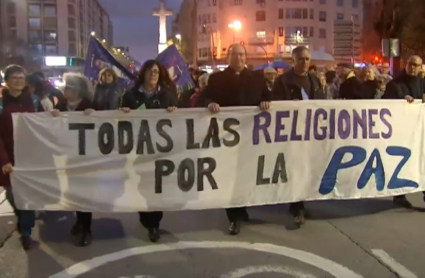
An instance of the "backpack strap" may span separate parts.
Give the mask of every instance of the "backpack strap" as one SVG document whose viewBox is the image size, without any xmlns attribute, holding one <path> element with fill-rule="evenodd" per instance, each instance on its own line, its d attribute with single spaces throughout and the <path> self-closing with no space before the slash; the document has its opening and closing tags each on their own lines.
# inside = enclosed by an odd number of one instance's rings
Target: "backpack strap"
<svg viewBox="0 0 425 278">
<path fill-rule="evenodd" d="M 31 93 L 32 103 L 33 101 L 34 112 L 38 112 L 40 103 L 38 97 L 36 95 L 32 94 Z"/>
</svg>

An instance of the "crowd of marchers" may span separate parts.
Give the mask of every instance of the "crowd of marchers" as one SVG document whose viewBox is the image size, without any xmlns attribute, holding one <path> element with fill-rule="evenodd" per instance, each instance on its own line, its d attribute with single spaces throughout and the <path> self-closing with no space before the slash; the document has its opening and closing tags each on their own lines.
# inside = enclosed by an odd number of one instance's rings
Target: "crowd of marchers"
<svg viewBox="0 0 425 278">
<path fill-rule="evenodd" d="M 311 64 L 311 55 L 309 49 L 301 46 L 294 49 L 292 53 L 293 67 L 279 76 L 275 68 L 266 68 L 261 74 L 250 70 L 246 66 L 247 50 L 240 43 L 229 46 L 227 69 L 210 74 L 192 69 L 191 73 L 196 88 L 178 95 L 176 87 L 164 66 L 152 59 L 144 63 L 132 88 L 123 92 L 119 89 L 117 76 L 112 69 L 106 68 L 101 71 L 96 86 L 83 75 L 76 73 L 68 73 L 63 76 L 65 84 L 61 91 L 55 88 L 39 73 L 26 74 L 25 69 L 18 65 L 10 65 L 4 71 L 5 86 L 1 89 L 0 108 L 0 186 L 5 187 L 7 199 L 14 209 L 17 219 L 17 230 L 21 235 L 22 246 L 27 251 L 38 244 L 31 236 L 36 220 L 34 211 L 16 209 L 14 197 L 9 175 L 14 171 L 14 147 L 12 113 L 20 113 L 51 112 L 52 117 L 58 117 L 63 111 L 82 111 L 89 116 L 93 111 L 112 110 L 119 110 L 123 113 L 130 113 L 134 110 L 161 109 L 171 113 L 179 107 L 207 107 L 211 113 L 220 113 L 221 107 L 244 106 L 257 106 L 262 110 L 269 110 L 272 101 L 284 101 L 324 99 L 405 99 L 410 103 L 417 99 L 422 99 L 425 92 L 425 82 L 422 75 L 422 58 L 415 56 L 410 57 L 401 73 L 393 78 L 389 72 L 389 64 L 383 64 L 381 69 L 370 67 L 357 71 L 352 65 L 345 63 L 338 64 L 336 69 L 329 67 L 323 72 L 318 72 Z M 76 222 L 70 231 L 80 246 L 88 246 L 92 240 L 91 223 L 93 213 L 80 211 L 76 215 Z M 140 223 L 147 229 L 149 241 L 156 242 L 160 239 L 159 227 L 163 216 L 163 211 L 139 212 Z M 230 223 L 229 230 L 230 235 L 238 235 L 241 229 L 241 222 L 249 221 L 249 216 L 245 207 L 225 209 Z M 289 210 L 296 225 L 301 226 L 309 215 L 303 202 L 289 203 Z M 394 197 L 394 204 L 408 208 L 412 206 L 404 195 Z"/>
</svg>

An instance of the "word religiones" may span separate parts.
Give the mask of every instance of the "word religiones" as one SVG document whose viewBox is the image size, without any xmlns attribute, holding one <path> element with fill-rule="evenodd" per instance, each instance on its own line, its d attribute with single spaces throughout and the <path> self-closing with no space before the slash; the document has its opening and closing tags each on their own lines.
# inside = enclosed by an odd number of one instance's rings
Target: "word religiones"
<svg viewBox="0 0 425 278">
<path fill-rule="evenodd" d="M 332 139 L 346 139 L 350 138 L 357 139 L 389 139 L 392 135 L 392 127 L 389 121 L 391 117 L 391 112 L 387 109 L 364 109 L 358 110 L 354 109 L 350 111 L 344 109 L 337 111 L 334 109 L 327 110 L 321 108 L 317 109 L 307 109 L 302 111 L 296 110 L 290 110 L 271 112 L 264 112 L 259 114 L 254 117 L 253 137 L 252 138 L 254 146 L 260 144 L 260 135 L 268 143 L 274 142 L 303 141 Z M 382 125 L 384 126 L 382 131 Z"/>
</svg>

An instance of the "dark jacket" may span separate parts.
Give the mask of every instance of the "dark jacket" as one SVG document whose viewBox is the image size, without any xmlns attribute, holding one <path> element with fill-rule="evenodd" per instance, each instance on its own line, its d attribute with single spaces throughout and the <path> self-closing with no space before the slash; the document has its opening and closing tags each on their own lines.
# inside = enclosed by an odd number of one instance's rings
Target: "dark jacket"
<svg viewBox="0 0 425 278">
<path fill-rule="evenodd" d="M 362 83 L 361 84 L 361 91 L 362 99 L 375 99 L 375 97 L 379 88 L 379 84 L 377 80 L 367 80 Z"/>
<path fill-rule="evenodd" d="M 2 88 L 2 94 L 3 110 L 0 116 L 0 168 L 6 164 L 10 163 L 14 164 L 14 149 L 13 128 L 12 113 L 34 113 L 35 111 L 34 102 L 31 95 L 28 91 L 24 91 L 19 97 L 15 98 L 9 95 L 7 88 Z M 0 186 L 10 186 L 10 180 L 9 175 L 4 175 L 0 169 Z M 38 103 L 37 111 L 44 111 L 40 103 Z"/>
<path fill-rule="evenodd" d="M 293 69 L 277 77 L 272 90 L 273 100 L 301 100 L 303 99 L 302 95 L 302 91 L 300 87 L 294 84 L 291 80 L 292 76 L 296 73 L 294 73 Z M 310 80 L 311 85 L 309 99 L 325 99 L 325 94 L 321 85 L 320 86 L 320 81 L 316 75 L 311 73 L 307 73 L 307 75 Z"/>
<path fill-rule="evenodd" d="M 418 76 L 416 77 L 407 75 L 405 69 L 400 74 L 387 84 L 385 92 L 382 97 L 382 99 L 404 99 L 407 95 L 411 96 L 416 99 L 422 99 L 423 95 L 425 92 L 425 80 Z"/>
<path fill-rule="evenodd" d="M 169 107 L 178 106 L 178 101 L 176 95 L 173 88 L 169 88 L 162 86 L 158 92 L 154 93 L 154 95 L 148 98 L 147 98 L 145 94 L 139 91 L 139 88 L 134 87 L 130 90 L 124 93 L 121 99 L 120 107 L 127 107 L 133 110 L 137 109 L 144 104 L 147 109 L 165 109 Z"/>
<path fill-rule="evenodd" d="M 341 84 L 339 90 L 339 97 L 342 99 L 363 99 L 364 97 L 362 94 L 362 85 L 353 72 L 351 72 Z"/>
<path fill-rule="evenodd" d="M 58 89 L 53 86 L 50 82 L 46 81 L 45 82 L 44 86 L 45 93 L 46 93 L 48 98 L 52 101 L 54 107 L 56 108 L 58 107 L 56 107 L 58 103 L 65 101 L 65 98 L 62 92 Z"/>
<path fill-rule="evenodd" d="M 95 93 L 93 103 L 93 108 L 98 111 L 109 110 L 114 110 L 118 109 L 120 101 L 121 93 L 119 89 L 118 88 L 117 84 L 108 84 L 98 83 L 95 87 Z"/>
<path fill-rule="evenodd" d="M 266 90 L 265 81 L 260 75 L 256 74 L 250 70 L 244 69 L 238 76 L 235 71 L 229 67 L 223 71 L 214 73 L 210 75 L 206 89 L 201 93 L 199 101 L 203 106 L 207 106 L 211 103 L 216 103 L 223 107 L 238 106 L 257 106 L 264 101 L 270 101 L 272 100 L 270 92 Z"/>
<path fill-rule="evenodd" d="M 81 101 L 75 110 L 76 111 L 83 111 L 87 109 L 93 109 L 93 103 L 91 100 L 87 99 L 82 99 Z M 58 104 L 56 108 L 57 109 L 62 112 L 68 111 L 68 103 L 66 100 L 59 103 Z"/>
</svg>

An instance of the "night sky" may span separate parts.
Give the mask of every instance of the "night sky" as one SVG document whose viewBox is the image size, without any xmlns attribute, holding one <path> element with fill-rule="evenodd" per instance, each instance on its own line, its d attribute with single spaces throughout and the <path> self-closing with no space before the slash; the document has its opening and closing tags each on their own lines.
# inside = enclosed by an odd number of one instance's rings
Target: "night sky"
<svg viewBox="0 0 425 278">
<path fill-rule="evenodd" d="M 142 62 L 147 59 L 151 59 L 156 57 L 157 51 L 159 27 L 159 21 L 158 17 L 152 16 L 152 10 L 159 7 L 159 0 L 99 0 L 102 5 L 110 14 L 114 27 L 114 46 L 128 46 L 130 49 L 130 55 Z M 176 15 L 183 0 L 168 0 L 165 5 L 174 11 L 174 15 Z M 167 17 L 167 21 L 168 27 L 167 36 L 171 35 L 171 25 L 173 17 Z"/>
</svg>

